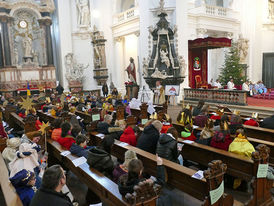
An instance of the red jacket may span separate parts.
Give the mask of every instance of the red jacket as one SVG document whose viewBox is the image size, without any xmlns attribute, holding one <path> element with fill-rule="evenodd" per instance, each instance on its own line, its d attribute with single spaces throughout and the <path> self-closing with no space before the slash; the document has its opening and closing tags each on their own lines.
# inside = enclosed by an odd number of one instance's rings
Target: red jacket
<svg viewBox="0 0 274 206">
<path fill-rule="evenodd" d="M 70 150 L 71 145 L 74 143 L 76 143 L 76 142 L 73 137 L 68 135 L 69 136 L 59 138 L 57 141 L 57 142 L 68 150 Z"/>
<path fill-rule="evenodd" d="M 250 119 L 250 120 L 245 121 L 244 125 L 256 126 L 257 128 L 259 126 L 258 121 L 257 123 L 254 119 Z"/>
<path fill-rule="evenodd" d="M 160 133 L 162 134 L 163 133 L 167 133 L 167 131 L 171 126 L 172 128 L 172 124 L 167 125 L 163 124 L 162 129 Z"/>
<path fill-rule="evenodd" d="M 137 142 L 135 134 L 133 129 L 131 128 L 133 127 L 128 126 L 124 131 L 122 135 L 120 137 L 120 141 L 125 142 L 133 146 L 136 146 L 137 144 Z"/>
<path fill-rule="evenodd" d="M 2 123 L 2 120 L 0 123 L 0 136 L 2 136 L 2 138 L 7 138 L 7 133 L 6 133 Z"/>
<path fill-rule="evenodd" d="M 43 125 L 42 124 L 37 118 L 35 125 L 35 128 L 38 130 L 40 130 L 41 127 L 39 127 Z"/>
<path fill-rule="evenodd" d="M 210 146 L 220 149 L 227 151 L 228 151 L 229 146 L 230 144 L 233 140 L 231 139 L 229 134 L 225 135 L 224 140 L 220 140 L 220 138 L 218 141 L 218 134 L 215 134 L 211 141 Z M 220 132 L 215 132 L 218 133 L 222 133 Z"/>
</svg>

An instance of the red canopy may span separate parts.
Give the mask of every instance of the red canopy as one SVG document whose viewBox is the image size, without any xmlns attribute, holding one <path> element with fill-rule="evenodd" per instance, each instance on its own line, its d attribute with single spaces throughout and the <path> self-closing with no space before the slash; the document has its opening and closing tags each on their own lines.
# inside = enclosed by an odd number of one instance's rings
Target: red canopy
<svg viewBox="0 0 274 206">
<path fill-rule="evenodd" d="M 206 48 L 210 49 L 226 47 L 231 47 L 231 39 L 225 38 L 218 38 L 209 37 L 205 38 L 200 38 L 193 40 L 189 40 L 188 43 L 190 49 L 195 48 Z"/>
</svg>

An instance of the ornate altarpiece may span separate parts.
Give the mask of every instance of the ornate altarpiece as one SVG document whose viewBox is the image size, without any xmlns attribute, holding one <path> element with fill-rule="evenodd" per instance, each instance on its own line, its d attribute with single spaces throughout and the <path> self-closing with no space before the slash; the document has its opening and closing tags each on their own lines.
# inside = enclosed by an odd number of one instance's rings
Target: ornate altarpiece
<svg viewBox="0 0 274 206">
<path fill-rule="evenodd" d="M 19 0 L 15 1 L 11 0 L 9 1 L 0 1 L 0 8 L 1 11 L 0 16 L 1 30 L 0 53 L 0 91 L 5 92 L 13 92 L 21 88 L 26 88 L 28 80 L 30 83 L 31 87 L 42 89 L 45 88 L 54 88 L 56 85 L 55 68 L 53 64 L 53 57 L 51 33 L 51 28 L 52 21 L 50 15 L 55 9 L 54 4 L 52 0 L 43 1 L 25 0 Z"/>
</svg>

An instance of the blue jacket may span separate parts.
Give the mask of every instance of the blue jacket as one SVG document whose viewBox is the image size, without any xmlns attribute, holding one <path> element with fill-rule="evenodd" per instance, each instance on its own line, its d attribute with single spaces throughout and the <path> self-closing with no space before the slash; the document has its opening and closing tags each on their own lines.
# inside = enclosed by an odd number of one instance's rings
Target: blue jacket
<svg viewBox="0 0 274 206">
<path fill-rule="evenodd" d="M 80 157 L 84 156 L 87 160 L 88 156 L 88 153 L 87 153 L 89 149 L 93 148 L 93 146 L 91 146 L 84 148 L 74 143 L 73 143 L 70 149 L 70 152 L 75 155 Z"/>
</svg>

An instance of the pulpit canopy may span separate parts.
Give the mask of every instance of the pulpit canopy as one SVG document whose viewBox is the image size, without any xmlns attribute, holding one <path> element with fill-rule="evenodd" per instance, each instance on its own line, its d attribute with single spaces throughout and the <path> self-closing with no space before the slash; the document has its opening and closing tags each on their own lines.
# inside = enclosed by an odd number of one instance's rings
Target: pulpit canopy
<svg viewBox="0 0 274 206">
<path fill-rule="evenodd" d="M 209 37 L 205 38 L 199 38 L 194 40 L 190 40 L 188 41 L 189 49 L 198 48 L 203 48 L 212 49 L 226 47 L 231 47 L 231 39 L 225 38 L 218 38 Z"/>
</svg>

